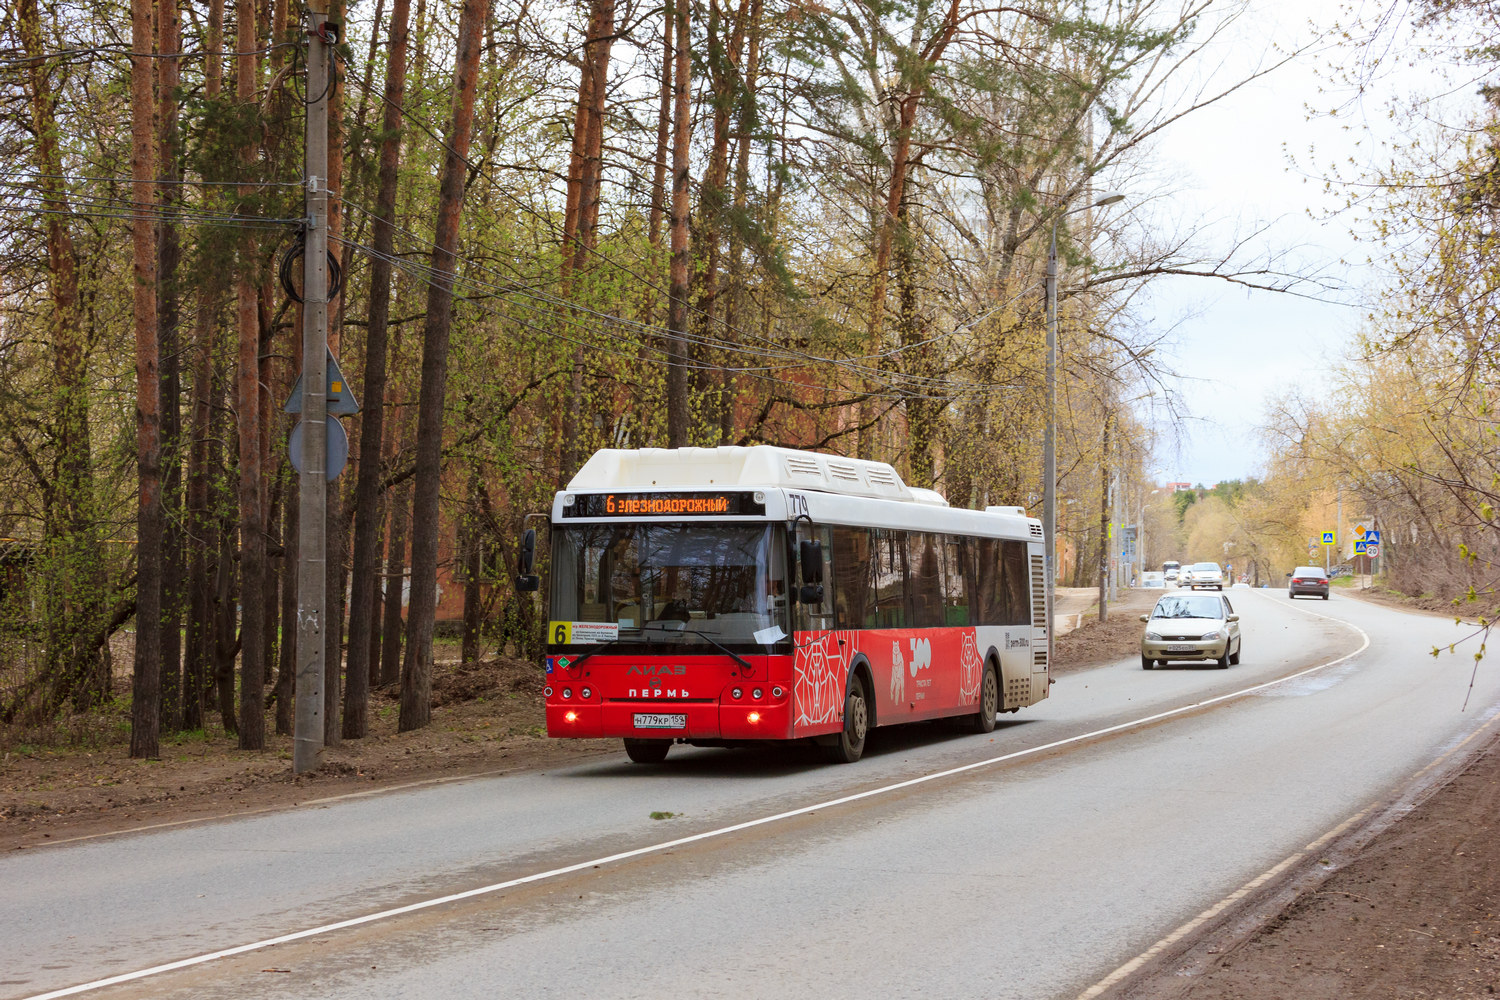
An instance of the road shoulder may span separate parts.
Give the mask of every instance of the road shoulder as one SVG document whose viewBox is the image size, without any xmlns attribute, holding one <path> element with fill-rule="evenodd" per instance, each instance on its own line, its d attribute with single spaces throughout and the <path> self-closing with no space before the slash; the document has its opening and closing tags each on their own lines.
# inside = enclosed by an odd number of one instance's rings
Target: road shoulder
<svg viewBox="0 0 1500 1000">
<path fill-rule="evenodd" d="M 1325 844 L 1321 842 L 1280 872 L 1117 978 L 1111 986 L 1084 994 L 1109 1000 L 1337 1000 L 1352 996 L 1415 997 L 1491 996 L 1500 980 L 1500 735 L 1492 723 L 1416 777 L 1396 798 L 1368 811 Z"/>
</svg>

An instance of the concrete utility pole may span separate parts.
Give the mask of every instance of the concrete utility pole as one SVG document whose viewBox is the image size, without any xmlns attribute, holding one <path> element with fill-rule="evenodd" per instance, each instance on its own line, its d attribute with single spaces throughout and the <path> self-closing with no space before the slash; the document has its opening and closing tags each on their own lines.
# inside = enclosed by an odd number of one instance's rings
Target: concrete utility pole
<svg viewBox="0 0 1500 1000">
<path fill-rule="evenodd" d="M 327 433 L 328 233 L 328 99 L 331 93 L 329 48 L 337 41 L 337 26 L 328 24 L 325 11 L 309 11 L 306 93 L 308 99 L 305 139 L 306 222 L 303 263 L 302 463 L 299 478 L 299 534 L 297 656 L 293 768 L 298 775 L 318 768 L 324 743 L 323 692 L 326 609 Z"/>
</svg>

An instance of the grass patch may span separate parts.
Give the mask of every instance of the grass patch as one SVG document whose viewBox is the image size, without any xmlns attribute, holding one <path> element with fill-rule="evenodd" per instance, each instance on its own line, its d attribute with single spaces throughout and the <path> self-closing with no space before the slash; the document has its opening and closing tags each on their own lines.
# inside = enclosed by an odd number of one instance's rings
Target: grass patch
<svg viewBox="0 0 1500 1000">
<path fill-rule="evenodd" d="M 668 820 L 673 818 L 678 814 L 668 811 L 654 811 L 649 814 L 652 820 Z"/>
</svg>

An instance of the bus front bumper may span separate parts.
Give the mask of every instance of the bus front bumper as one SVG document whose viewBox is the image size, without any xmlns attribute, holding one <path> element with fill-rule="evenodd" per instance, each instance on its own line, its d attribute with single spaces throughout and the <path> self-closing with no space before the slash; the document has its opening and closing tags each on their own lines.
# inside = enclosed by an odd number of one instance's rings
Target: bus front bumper
<svg viewBox="0 0 1500 1000">
<path fill-rule="evenodd" d="M 726 702 L 614 701 L 601 703 L 550 701 L 546 707 L 547 736 L 560 738 L 620 738 L 747 741 L 792 738 L 790 697 L 774 700 Z"/>
</svg>

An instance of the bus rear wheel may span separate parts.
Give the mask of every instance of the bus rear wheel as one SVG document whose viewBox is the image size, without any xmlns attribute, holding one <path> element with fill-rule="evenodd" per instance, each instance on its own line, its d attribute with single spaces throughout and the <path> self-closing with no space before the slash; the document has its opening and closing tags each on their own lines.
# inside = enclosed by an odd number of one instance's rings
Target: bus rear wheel
<svg viewBox="0 0 1500 1000">
<path fill-rule="evenodd" d="M 854 673 L 849 678 L 844 709 L 844 729 L 833 742 L 823 747 L 827 758 L 833 763 L 855 763 L 861 756 L 865 746 L 868 724 L 868 708 L 863 680 L 860 674 Z"/>
<path fill-rule="evenodd" d="M 999 688 L 994 663 L 986 664 L 979 699 L 979 710 L 968 718 L 968 725 L 973 732 L 988 733 L 994 730 L 999 707 Z"/>
<path fill-rule="evenodd" d="M 625 750 L 629 759 L 637 763 L 654 764 L 663 762 L 667 756 L 672 744 L 672 740 L 653 740 L 625 738 L 623 742 Z"/>
</svg>

